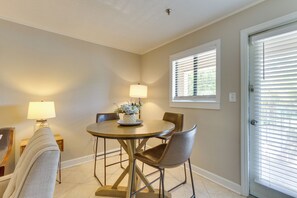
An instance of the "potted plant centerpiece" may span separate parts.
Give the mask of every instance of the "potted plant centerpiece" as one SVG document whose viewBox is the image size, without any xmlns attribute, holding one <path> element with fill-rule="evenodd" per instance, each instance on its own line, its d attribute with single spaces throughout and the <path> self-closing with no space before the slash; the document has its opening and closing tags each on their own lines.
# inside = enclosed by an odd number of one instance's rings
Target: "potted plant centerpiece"
<svg viewBox="0 0 297 198">
<path fill-rule="evenodd" d="M 135 123 L 137 122 L 137 118 L 136 114 L 138 114 L 140 109 L 141 105 L 136 103 L 127 103 L 122 105 L 115 110 L 116 113 L 123 113 L 123 122 L 126 123 Z"/>
</svg>

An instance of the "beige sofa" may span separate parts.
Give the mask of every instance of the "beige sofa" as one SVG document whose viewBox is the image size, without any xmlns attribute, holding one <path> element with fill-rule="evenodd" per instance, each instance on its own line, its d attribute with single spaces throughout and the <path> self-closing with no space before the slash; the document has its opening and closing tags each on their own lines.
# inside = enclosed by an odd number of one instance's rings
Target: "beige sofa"
<svg viewBox="0 0 297 198">
<path fill-rule="evenodd" d="M 41 128 L 35 132 L 25 149 L 16 166 L 14 173 L 8 176 L 0 177 L 0 197 L 7 198 L 52 198 L 53 196 L 55 186 L 56 176 L 60 152 L 51 130 L 48 128 Z"/>
</svg>

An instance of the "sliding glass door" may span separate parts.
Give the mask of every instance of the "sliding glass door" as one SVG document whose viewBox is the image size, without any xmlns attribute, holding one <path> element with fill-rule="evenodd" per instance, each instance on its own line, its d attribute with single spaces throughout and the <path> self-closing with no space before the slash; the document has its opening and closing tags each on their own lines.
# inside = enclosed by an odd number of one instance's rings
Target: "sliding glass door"
<svg viewBox="0 0 297 198">
<path fill-rule="evenodd" d="M 250 194 L 260 198 L 272 198 L 297 197 L 297 24 L 291 24 L 250 36 L 250 120 L 250 129 L 249 133 L 250 151 L 249 159 L 250 185 Z"/>
</svg>

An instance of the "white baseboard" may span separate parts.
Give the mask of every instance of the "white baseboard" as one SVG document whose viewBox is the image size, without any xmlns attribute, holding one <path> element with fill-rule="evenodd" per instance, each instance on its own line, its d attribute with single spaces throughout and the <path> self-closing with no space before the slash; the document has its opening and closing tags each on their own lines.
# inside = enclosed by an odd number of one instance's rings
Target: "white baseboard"
<svg viewBox="0 0 297 198">
<path fill-rule="evenodd" d="M 241 194 L 241 187 L 240 185 L 233 182 L 215 174 L 201 168 L 197 166 L 193 165 L 192 164 L 192 168 L 193 172 L 207 179 L 212 181 L 217 184 L 222 186 L 238 194 Z M 92 155 L 89 155 L 73 159 L 64 161 L 62 163 L 62 169 L 71 167 L 83 164 L 94 160 L 94 154 L 90 154 Z M 117 150 L 119 148 L 115 148 L 117 149 L 108 150 L 108 152 Z M 117 155 L 117 153 L 112 153 L 114 154 L 107 155 L 110 156 Z M 103 156 L 99 157 L 97 158 L 99 159 L 103 159 Z M 99 155 L 103 153 L 104 152 L 101 152 L 97 154 Z"/>
<path fill-rule="evenodd" d="M 87 155 L 82 157 L 76 158 L 70 160 L 62 161 L 61 165 L 62 169 L 71 167 L 83 164 L 94 160 L 94 154 L 90 154 L 92 155 Z M 113 149 L 106 151 L 109 152 L 110 152 L 118 150 L 118 148 L 114 149 Z M 111 153 L 113 154 L 109 154 L 108 157 L 113 156 L 118 154 L 116 153 Z M 103 156 L 99 156 L 101 157 L 98 157 L 98 159 L 103 159 Z M 103 152 L 102 152 L 98 153 L 96 154 L 99 155 L 103 154 Z"/>
<path fill-rule="evenodd" d="M 222 186 L 238 194 L 241 194 L 241 185 L 238 184 L 224 178 L 213 173 L 203 169 L 197 166 L 193 165 L 192 166 L 192 170 L 197 174 L 209 180 L 213 181 L 213 182 Z"/>
<path fill-rule="evenodd" d="M 83 164 L 91 161 L 94 160 L 94 154 L 90 154 L 92 155 L 82 156 L 84 157 L 75 158 L 70 160 L 62 161 L 61 165 L 62 169 L 71 167 Z"/>
</svg>

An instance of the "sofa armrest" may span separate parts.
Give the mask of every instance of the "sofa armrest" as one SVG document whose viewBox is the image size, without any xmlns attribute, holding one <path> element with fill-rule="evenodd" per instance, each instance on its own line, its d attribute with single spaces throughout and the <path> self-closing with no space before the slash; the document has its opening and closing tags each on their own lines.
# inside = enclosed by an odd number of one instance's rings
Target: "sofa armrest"
<svg viewBox="0 0 297 198">
<path fill-rule="evenodd" d="M 10 175 L 7 175 L 0 177 L 0 197 L 2 197 L 5 191 L 10 180 L 12 176 L 12 174 L 8 174 Z"/>
</svg>

